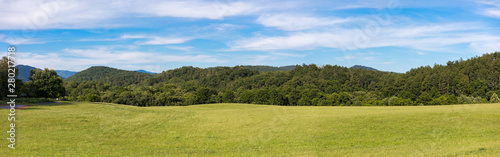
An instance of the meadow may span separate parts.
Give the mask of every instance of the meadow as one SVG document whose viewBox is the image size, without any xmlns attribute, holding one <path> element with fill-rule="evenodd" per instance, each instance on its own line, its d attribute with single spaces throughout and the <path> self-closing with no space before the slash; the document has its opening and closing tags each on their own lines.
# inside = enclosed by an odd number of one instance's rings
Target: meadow
<svg viewBox="0 0 500 157">
<path fill-rule="evenodd" d="M 16 150 L 8 149 L 7 132 L 9 123 L 6 118 L 0 121 L 4 136 L 0 150 L 1 156 L 69 156 L 496 156 L 500 155 L 500 104 L 484 104 L 429 106 L 328 107 L 310 106 L 282 106 L 239 104 L 212 104 L 187 106 L 141 107 L 104 103 L 74 102 L 64 102 L 58 104 L 36 106 L 16 111 Z M 9 111 L 2 108 L 0 114 L 7 115 Z"/>
</svg>

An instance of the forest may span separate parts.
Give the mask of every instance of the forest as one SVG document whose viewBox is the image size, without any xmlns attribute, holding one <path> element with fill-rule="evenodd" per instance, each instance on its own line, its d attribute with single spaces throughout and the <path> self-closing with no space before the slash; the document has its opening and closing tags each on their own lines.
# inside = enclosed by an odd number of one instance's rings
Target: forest
<svg viewBox="0 0 500 157">
<path fill-rule="evenodd" d="M 262 67 L 252 69 L 247 66 L 200 68 L 188 66 L 162 72 L 158 74 L 148 74 L 105 67 L 92 67 L 64 80 L 65 95 L 60 98 L 73 101 L 107 102 L 138 106 L 176 106 L 215 103 L 243 103 L 294 106 L 397 106 L 436 105 L 499 102 L 498 95 L 500 91 L 500 51 L 475 57 L 465 60 L 448 61 L 445 65 L 422 66 L 411 70 L 405 73 L 397 73 L 345 67 L 336 65 L 318 66 L 314 64 L 297 66 L 280 70 L 274 69 L 259 71 Z"/>
</svg>

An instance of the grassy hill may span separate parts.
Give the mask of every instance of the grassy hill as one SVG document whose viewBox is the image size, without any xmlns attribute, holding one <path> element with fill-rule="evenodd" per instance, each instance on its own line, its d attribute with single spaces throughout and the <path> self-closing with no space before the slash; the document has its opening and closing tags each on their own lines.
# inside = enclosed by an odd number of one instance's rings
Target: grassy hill
<svg viewBox="0 0 500 157">
<path fill-rule="evenodd" d="M 18 111 L 16 126 L 25 126 L 16 128 L 17 150 L 9 149 L 4 141 L 0 153 L 6 156 L 74 156 L 78 155 L 91 156 L 347 156 L 500 156 L 500 134 L 498 134 L 500 119 L 500 104 L 451 105 L 445 106 L 360 107 L 275 106 L 242 104 L 217 104 L 186 106 L 152 107 L 145 108 L 105 103 L 64 102 L 55 106 L 38 106 Z M 1 120 L 0 126 L 9 126 L 7 120 Z M 0 110 L 0 114 L 7 115 L 9 110 Z"/>
<path fill-rule="evenodd" d="M 370 67 L 359 65 L 355 65 L 350 68 L 359 69 L 363 69 L 367 70 L 378 71 L 377 69 Z"/>
<path fill-rule="evenodd" d="M 95 66 L 79 72 L 70 77 L 66 78 L 65 81 L 68 82 L 77 81 L 75 82 L 92 81 L 101 81 L 118 85 L 125 84 L 138 83 L 145 79 L 150 77 L 151 75 L 152 74 L 142 73 L 142 72 L 122 70 L 114 68 L 103 66 Z"/>
</svg>

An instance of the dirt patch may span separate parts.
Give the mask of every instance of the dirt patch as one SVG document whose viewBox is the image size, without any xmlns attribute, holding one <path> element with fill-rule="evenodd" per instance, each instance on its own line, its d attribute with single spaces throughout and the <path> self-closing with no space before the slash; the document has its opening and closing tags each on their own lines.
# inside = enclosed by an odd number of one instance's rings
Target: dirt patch
<svg viewBox="0 0 500 157">
<path fill-rule="evenodd" d="M 15 109 L 23 109 L 28 108 L 34 106 L 32 105 L 28 105 L 16 104 Z M 62 103 L 60 102 L 43 102 L 39 103 L 35 103 L 33 104 L 40 105 L 48 105 L 58 103 Z M 12 108 L 8 105 L 2 105 L 1 107 L 0 105 L 0 109 L 8 109 Z"/>
<path fill-rule="evenodd" d="M 27 108 L 32 106 L 29 105 L 24 105 L 16 104 L 15 109 L 22 109 Z M 10 105 L 2 105 L 4 106 L 0 106 L 0 109 L 10 109 L 11 108 Z"/>
</svg>

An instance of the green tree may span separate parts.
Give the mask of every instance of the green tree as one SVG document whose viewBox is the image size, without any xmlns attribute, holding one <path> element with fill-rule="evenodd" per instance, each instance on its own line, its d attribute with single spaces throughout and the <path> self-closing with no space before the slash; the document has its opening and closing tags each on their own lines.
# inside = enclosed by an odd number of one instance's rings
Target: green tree
<svg viewBox="0 0 500 157">
<path fill-rule="evenodd" d="M 15 89 L 15 93 L 13 93 L 9 92 L 8 79 L 9 70 L 8 63 L 8 58 L 4 56 L 1 60 L 0 58 L 0 86 L 1 84 L 0 91 L 0 99 L 10 94 L 18 94 L 23 91 L 21 89 L 22 84 L 22 80 L 18 79 L 15 79 Z M 16 68 L 15 73 L 17 77 L 18 72 Z"/>
<path fill-rule="evenodd" d="M 89 93 L 87 96 L 86 101 L 93 102 L 99 102 L 100 101 L 100 97 L 98 95 Z"/>
<path fill-rule="evenodd" d="M 493 93 L 490 99 L 490 103 L 500 103 L 500 99 L 496 93 Z"/>
<path fill-rule="evenodd" d="M 430 101 L 432 101 L 432 98 L 430 94 L 426 92 L 422 92 L 419 97 L 418 97 L 416 101 L 418 102 L 416 103 L 421 103 L 425 105 L 429 104 Z"/>
<path fill-rule="evenodd" d="M 201 87 L 199 87 L 196 91 L 196 96 L 198 99 L 197 103 L 198 102 L 200 104 L 208 103 L 209 99 L 210 100 L 212 93 L 209 88 Z"/>
<path fill-rule="evenodd" d="M 50 98 L 60 97 L 65 95 L 65 87 L 64 89 L 62 78 L 58 76 L 56 72 L 54 70 L 50 70 L 46 68 L 44 70 L 34 69 L 30 70 L 30 75 L 29 80 L 26 84 L 28 90 L 31 95 L 35 97 L 45 97 L 47 98 L 52 97 Z"/>
<path fill-rule="evenodd" d="M 234 101 L 235 95 L 234 97 L 234 92 L 232 91 L 226 91 L 222 97 L 222 101 L 225 103 L 231 103 Z"/>
</svg>

